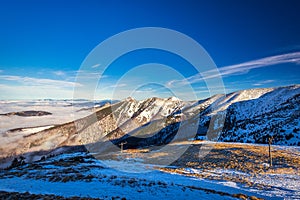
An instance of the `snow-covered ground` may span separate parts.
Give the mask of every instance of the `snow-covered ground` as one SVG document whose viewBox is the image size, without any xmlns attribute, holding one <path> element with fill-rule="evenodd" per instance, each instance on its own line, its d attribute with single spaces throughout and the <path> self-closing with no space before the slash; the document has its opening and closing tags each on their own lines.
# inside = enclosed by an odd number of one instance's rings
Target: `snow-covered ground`
<svg viewBox="0 0 300 200">
<path fill-rule="evenodd" d="M 215 181 L 189 177 L 177 174 L 167 173 L 156 170 L 151 166 L 140 163 L 136 165 L 127 160 L 121 161 L 108 161 L 102 162 L 89 157 L 84 153 L 70 154 L 62 155 L 42 161 L 33 165 L 23 166 L 17 169 L 13 169 L 8 173 L 0 173 L 0 191 L 19 192 L 29 192 L 33 194 L 53 194 L 66 197 L 70 197 L 74 196 L 110 199 L 117 196 L 121 198 L 132 199 L 215 199 L 234 199 L 234 194 L 242 194 L 249 197 L 254 196 L 266 199 L 270 198 L 275 199 L 282 199 L 283 196 L 291 199 L 300 198 L 300 194 L 293 189 L 287 190 L 277 189 L 279 190 L 262 191 L 254 190 L 229 181 Z M 117 165 L 121 171 L 111 168 L 107 168 L 106 164 L 112 165 L 113 164 Z M 71 160 L 75 157 L 79 157 L 83 158 L 79 164 Z M 137 173 L 124 172 L 130 166 L 133 170 L 135 167 Z M 62 161 L 68 161 L 68 159 L 74 162 L 67 163 Z M 127 168 L 122 171 L 122 167 Z M 144 168 L 147 172 L 143 173 Z"/>
<path fill-rule="evenodd" d="M 278 174 L 267 174 L 252 176 L 249 174 L 241 172 L 234 170 L 215 169 L 210 171 L 206 170 L 205 171 L 191 168 L 187 168 L 183 170 L 188 173 L 208 173 L 215 176 L 224 176 L 224 175 L 233 177 L 241 175 L 246 176 L 253 182 L 257 184 L 261 184 L 269 188 L 267 189 L 259 189 L 254 187 L 248 188 L 237 183 L 229 181 L 217 181 L 218 185 L 222 185 L 237 188 L 241 188 L 250 192 L 263 195 L 264 196 L 272 199 L 276 197 L 280 198 L 289 199 L 300 199 L 300 175 Z"/>
</svg>

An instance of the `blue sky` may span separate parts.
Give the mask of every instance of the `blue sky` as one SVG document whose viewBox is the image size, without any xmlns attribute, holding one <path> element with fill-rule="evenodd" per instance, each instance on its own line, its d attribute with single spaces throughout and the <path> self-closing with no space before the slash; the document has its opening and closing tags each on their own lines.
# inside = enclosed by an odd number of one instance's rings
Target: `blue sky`
<svg viewBox="0 0 300 200">
<path fill-rule="evenodd" d="M 0 0 L 0 99 L 14 99 L 73 98 L 73 90 L 74 86 L 80 89 L 85 83 L 76 83 L 76 77 L 85 58 L 99 43 L 116 34 L 129 29 L 144 27 L 161 27 L 176 30 L 192 38 L 202 45 L 214 61 L 222 76 L 226 92 L 231 92 L 236 90 L 261 87 L 273 87 L 300 83 L 300 13 L 300 1 L 239 1 L 235 0 L 221 1 L 146 1 L 128 0 L 124 1 L 106 0 L 93 1 L 63 0 L 25 0 Z M 197 98 L 203 98 L 222 91 L 217 88 L 210 94 L 203 79 L 193 67 L 185 60 L 169 52 L 151 49 L 146 49 L 129 53 L 117 59 L 105 72 L 95 90 L 87 91 L 83 89 L 80 98 L 88 97 L 91 91 L 96 99 L 117 98 L 121 99 L 130 95 L 140 99 L 152 96 L 158 96 L 165 97 L 175 95 L 173 90 L 179 86 L 184 85 L 187 80 L 194 90 Z M 141 74 L 136 74 L 132 68 L 147 63 L 162 63 L 155 67 L 154 71 L 150 70 L 153 66 Z M 98 81 L 97 65 L 92 71 L 86 72 L 87 86 L 89 81 Z M 181 97 L 187 96 L 184 89 L 180 91 Z M 171 69 L 175 69 L 180 74 L 173 75 Z M 110 92 L 116 88 L 118 89 L 113 97 Z M 118 82 L 126 74 L 126 80 Z"/>
</svg>

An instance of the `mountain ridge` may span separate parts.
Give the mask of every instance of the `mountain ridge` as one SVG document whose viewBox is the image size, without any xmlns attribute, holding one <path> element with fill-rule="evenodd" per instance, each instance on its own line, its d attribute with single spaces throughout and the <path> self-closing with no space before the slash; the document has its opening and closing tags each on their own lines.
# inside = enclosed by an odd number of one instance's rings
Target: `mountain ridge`
<svg viewBox="0 0 300 200">
<path fill-rule="evenodd" d="M 154 97 L 139 101 L 132 98 L 128 98 L 122 101 L 96 108 L 91 115 L 71 122 L 46 129 L 39 132 L 23 136 L 22 140 L 17 141 L 13 144 L 6 144 L 1 148 L 2 158 L 11 158 L 15 156 L 35 152 L 44 151 L 49 153 L 53 150 L 62 147 L 61 152 L 67 146 L 85 145 L 88 150 L 94 150 L 95 147 L 99 147 L 99 143 L 103 150 L 108 146 L 115 146 L 118 150 L 123 142 L 122 148 L 137 148 L 155 145 L 164 145 L 174 141 L 197 139 L 205 137 L 209 140 L 216 141 L 236 142 L 259 143 L 267 143 L 268 137 L 274 136 L 273 143 L 281 145 L 296 145 L 300 146 L 300 85 L 292 85 L 283 87 L 245 90 L 230 93 L 226 95 L 215 95 L 207 99 L 192 101 L 183 101 L 175 97 L 166 98 L 166 99 Z M 31 155 L 29 160 L 36 160 L 40 156 Z M 6 133 L 9 137 L 10 132 Z"/>
</svg>

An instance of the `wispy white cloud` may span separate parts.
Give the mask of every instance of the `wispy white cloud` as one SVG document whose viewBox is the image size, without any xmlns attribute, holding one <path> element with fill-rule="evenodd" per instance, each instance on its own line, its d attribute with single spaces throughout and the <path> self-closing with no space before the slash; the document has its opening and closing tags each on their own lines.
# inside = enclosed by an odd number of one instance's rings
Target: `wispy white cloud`
<svg viewBox="0 0 300 200">
<path fill-rule="evenodd" d="M 207 79 L 211 79 L 216 78 L 222 76 L 222 77 L 226 77 L 234 75 L 244 74 L 249 72 L 250 70 L 255 69 L 281 64 L 288 63 L 300 64 L 300 52 L 293 52 L 295 53 L 290 53 L 273 56 L 263 58 L 246 62 L 238 64 L 222 67 L 217 69 L 211 70 L 204 72 L 201 75 L 200 73 L 182 80 L 173 80 L 168 82 L 166 86 L 170 87 L 178 85 L 185 85 L 199 82 L 203 81 Z"/>
<path fill-rule="evenodd" d="M 61 71 L 54 71 L 53 74 L 55 74 L 57 76 L 64 76 L 65 74 L 65 72 Z"/>
<path fill-rule="evenodd" d="M 0 80 L 13 81 L 21 83 L 21 85 L 40 86 L 46 86 L 65 87 L 70 87 L 81 86 L 81 84 L 75 82 L 59 80 L 49 79 L 38 78 L 28 77 L 17 76 L 5 75 L 0 75 Z"/>
<path fill-rule="evenodd" d="M 92 68 L 96 68 L 102 65 L 100 64 L 96 64 L 90 67 Z"/>
<path fill-rule="evenodd" d="M 121 84 L 115 84 L 109 85 L 102 87 L 97 88 L 100 90 L 100 91 L 109 89 L 112 90 L 118 88 L 120 88 L 128 86 L 127 84 L 123 83 Z"/>
<path fill-rule="evenodd" d="M 5 72 L 2 70 L 0 70 L 0 73 Z"/>
<path fill-rule="evenodd" d="M 84 79 L 100 79 L 100 76 L 102 80 L 102 78 L 106 78 L 110 77 L 108 75 L 104 75 L 101 71 L 94 71 L 82 70 L 78 70 L 74 73 L 73 78 L 79 78 L 83 80 Z"/>
<path fill-rule="evenodd" d="M 149 93 L 152 93 L 157 92 L 157 89 L 153 88 L 140 88 L 138 89 L 134 92 L 139 93 L 147 93 L 145 92 Z"/>
<path fill-rule="evenodd" d="M 275 82 L 275 80 L 263 80 L 265 81 L 260 81 L 256 83 L 252 84 L 255 86 L 260 86 L 270 83 Z"/>
</svg>

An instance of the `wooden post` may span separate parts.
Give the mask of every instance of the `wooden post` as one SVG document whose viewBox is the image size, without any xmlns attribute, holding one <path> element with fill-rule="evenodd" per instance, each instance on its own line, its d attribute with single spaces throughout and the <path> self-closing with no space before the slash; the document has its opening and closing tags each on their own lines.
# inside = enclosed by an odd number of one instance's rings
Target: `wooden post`
<svg viewBox="0 0 300 200">
<path fill-rule="evenodd" d="M 273 136 L 268 138 L 269 150 L 269 164 L 271 168 L 272 166 L 272 157 L 271 146 L 273 138 Z"/>
<path fill-rule="evenodd" d="M 128 143 L 126 142 L 122 142 L 120 143 L 121 147 L 121 153 L 123 153 L 123 145 Z"/>
</svg>

